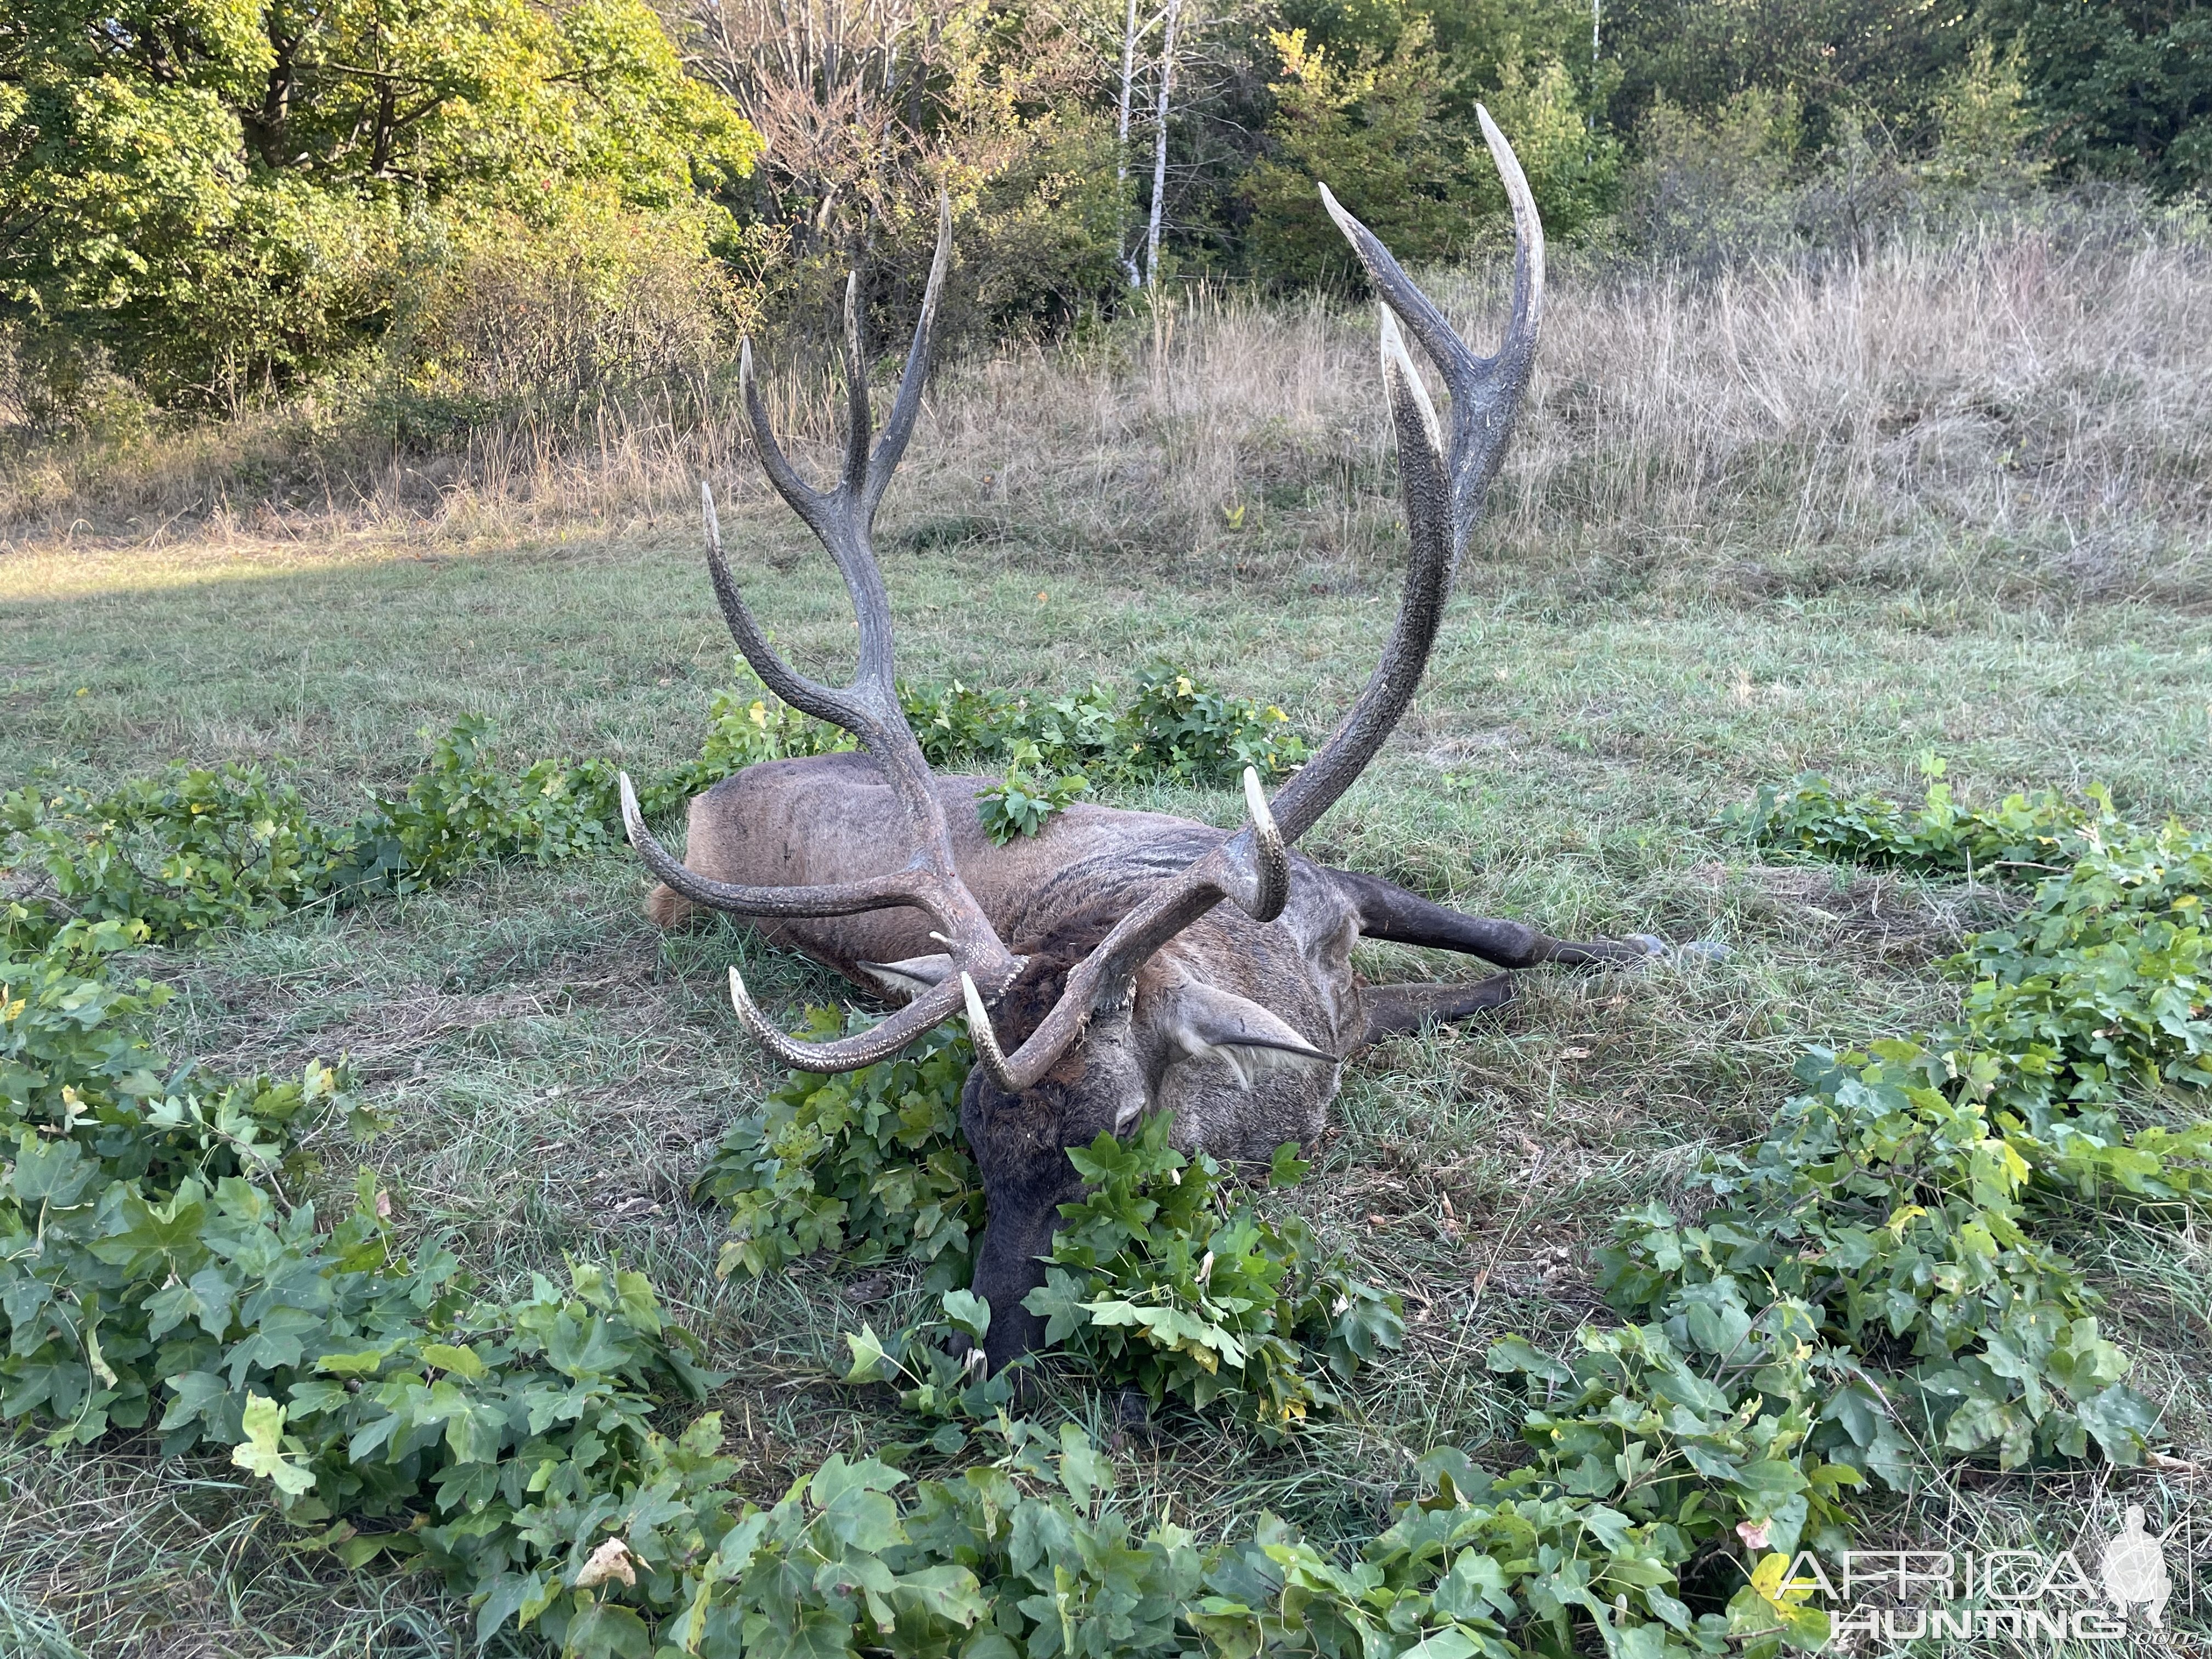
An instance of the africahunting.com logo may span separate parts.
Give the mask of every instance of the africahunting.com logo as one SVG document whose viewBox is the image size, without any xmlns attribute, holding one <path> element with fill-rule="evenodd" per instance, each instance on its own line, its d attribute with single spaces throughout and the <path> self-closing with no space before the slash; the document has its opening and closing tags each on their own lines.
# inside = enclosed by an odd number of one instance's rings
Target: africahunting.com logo
<svg viewBox="0 0 2212 1659">
<path fill-rule="evenodd" d="M 2120 1529 L 2099 1543 L 2051 1553 L 2028 1549 L 1849 1551 L 1837 1556 L 1802 1549 L 1785 1566 L 1780 1555 L 1768 1555 L 1753 1575 L 1753 1587 L 1802 1632 L 1814 1613 L 1826 1613 L 1828 1644 L 1855 1648 L 1864 1643 L 1917 1640 L 2111 1641 L 2165 1627 L 2170 1606 L 2187 1607 L 2190 1591 L 2182 1566 L 2192 1555 L 2179 1526 L 2154 1534 L 2146 1529 L 2144 1509 L 2130 1504 Z"/>
</svg>

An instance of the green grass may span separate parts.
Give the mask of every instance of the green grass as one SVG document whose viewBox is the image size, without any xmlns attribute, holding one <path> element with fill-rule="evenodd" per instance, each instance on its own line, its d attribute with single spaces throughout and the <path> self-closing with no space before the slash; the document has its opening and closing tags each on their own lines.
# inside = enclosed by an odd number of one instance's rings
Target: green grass
<svg viewBox="0 0 2212 1659">
<path fill-rule="evenodd" d="M 1271 1451 L 1236 1429 L 1176 1414 L 1115 1441 L 1129 1487 L 1209 1539 L 1266 1506 L 1328 1538 L 1371 1530 L 1405 1490 L 1408 1458 L 1445 1439 L 1508 1461 L 1518 1411 L 1482 1365 L 1488 1341 L 1511 1330 L 1557 1341 L 1593 1308 L 1585 1247 L 1624 1203 L 1674 1193 L 1705 1151 L 1757 1134 L 1803 1047 L 1927 1025 L 1953 997 L 1929 964 L 2004 902 L 1988 888 L 1752 862 L 1710 829 L 1713 811 L 1804 766 L 1902 792 L 1932 746 L 1962 795 L 2106 781 L 2130 817 L 2211 813 L 2212 620 L 2129 601 L 2070 603 L 1954 583 L 1686 585 L 1626 561 L 1598 584 L 1588 543 L 1530 562 L 1479 544 L 1413 716 L 1307 850 L 1560 933 L 1644 931 L 1727 943 L 1725 959 L 1621 977 L 1535 975 L 1503 1014 L 1382 1047 L 1352 1066 L 1323 1158 L 1297 1200 L 1367 1279 L 1407 1298 L 1407 1346 L 1362 1379 L 1353 1408 Z M 549 870 L 483 869 L 440 890 L 147 959 L 182 992 L 164 1014 L 171 1047 L 244 1069 L 349 1053 L 394 1129 L 368 1151 L 410 1231 L 455 1233 L 468 1267 L 497 1280 L 609 1246 L 648 1272 L 732 1377 L 720 1401 L 748 1489 L 766 1496 L 828 1453 L 902 1437 L 882 1398 L 837 1387 L 843 1329 L 897 1325 L 920 1306 L 910 1284 L 816 1260 L 754 1285 L 716 1280 L 717 1219 L 684 1195 L 727 1121 L 758 1101 L 768 1075 L 722 1000 L 725 963 L 786 1012 L 841 993 L 824 973 L 727 927 L 664 939 L 638 914 L 647 882 L 625 855 Z M 14 554 L 0 563 L 0 781 L 119 779 L 173 757 L 296 759 L 304 784 L 333 802 L 414 769 L 419 729 L 482 711 L 515 754 L 605 755 L 646 769 L 691 755 L 732 658 L 689 527 L 665 520 L 634 532 L 349 545 Z M 1370 667 L 1395 601 L 1389 571 L 1366 559 L 1315 567 L 1316 526 L 1357 514 L 1388 545 L 1389 500 L 1358 493 L 1273 517 L 1243 544 L 1161 561 L 1054 552 L 1042 527 L 888 558 L 906 673 L 999 685 L 1073 686 L 1164 657 L 1324 730 Z M 292 1553 L 272 1512 L 228 1468 L 159 1465 L 135 1442 L 58 1454 L 21 1442 L 0 1451 L 0 1654 L 449 1654 L 468 1621 L 428 1585 Z M 2072 1248 L 2095 1269 L 2179 1452 L 2212 1458 L 2212 1249 L 2202 1237 L 2085 1218 Z M 1961 1474 L 1873 1517 L 1892 1542 L 2101 1539 L 2130 1496 L 2160 1481 L 2199 1540 L 2212 1536 L 2212 1506 L 2166 1474 Z M 833 669 L 851 629 L 825 564 L 756 490 L 724 515 L 763 614 L 802 662 Z M 1234 798 L 1153 790 L 1128 801 L 1233 820 Z M 1370 972 L 1468 975 L 1468 962 L 1376 949 Z M 886 529 L 944 524 L 951 509 L 927 491 Z M 1112 1401 L 1061 1401 L 1112 1436 Z M 332 1137 L 327 1179 L 346 1179 L 352 1149 Z"/>
</svg>

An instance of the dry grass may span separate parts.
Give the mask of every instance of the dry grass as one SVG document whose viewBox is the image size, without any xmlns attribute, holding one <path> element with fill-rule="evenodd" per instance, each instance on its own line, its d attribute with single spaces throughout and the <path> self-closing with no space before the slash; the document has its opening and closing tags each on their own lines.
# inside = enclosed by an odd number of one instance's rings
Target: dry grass
<svg viewBox="0 0 2212 1659">
<path fill-rule="evenodd" d="M 2197 599 L 2212 498 L 2212 252 L 2181 240 L 2065 241 L 2057 230 L 2013 228 L 1941 243 L 1898 241 L 1861 263 L 1751 266 L 1704 281 L 1647 273 L 1555 274 L 1538 379 L 1484 533 L 1487 547 L 1573 586 L 1724 588 L 1753 597 L 1848 585 Z M 1066 348 L 1015 343 L 939 374 L 931 430 L 901 482 L 902 532 L 913 547 L 1007 542 L 1072 560 L 1141 552 L 1224 575 L 1336 580 L 1389 555 L 1397 532 L 1366 317 L 1315 299 L 1286 304 L 1200 287 L 1168 308 Z M 0 477 L 0 532 L 13 551 L 402 542 L 422 545 L 597 532 L 691 512 L 698 478 L 757 495 L 732 394 L 605 408 L 580 425 L 493 424 L 433 456 L 401 453 L 307 405 L 128 448 L 19 456 Z M 780 428 L 826 459 L 833 413 L 818 374 L 771 374 Z M 1495 268 L 1437 276 L 1435 293 L 1479 340 L 1503 297 Z"/>
</svg>

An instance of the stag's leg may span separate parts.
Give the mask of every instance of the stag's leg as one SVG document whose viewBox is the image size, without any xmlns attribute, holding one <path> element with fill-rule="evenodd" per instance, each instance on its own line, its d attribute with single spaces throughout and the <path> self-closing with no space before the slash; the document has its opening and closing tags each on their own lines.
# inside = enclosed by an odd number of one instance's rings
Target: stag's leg
<svg viewBox="0 0 2212 1659">
<path fill-rule="evenodd" d="M 1567 965 L 1626 964 L 1644 961 L 1650 952 L 1639 945 L 1607 940 L 1573 942 L 1556 939 L 1520 922 L 1468 915 L 1436 903 L 1388 881 L 1358 872 L 1334 871 L 1330 873 L 1357 907 L 1363 937 L 1473 955 L 1506 969 L 1518 969 L 1553 962 Z"/>
<path fill-rule="evenodd" d="M 1404 983 L 1365 988 L 1361 994 L 1367 1018 L 1362 1042 L 1370 1044 L 1392 1036 L 1418 1031 L 1430 1024 L 1453 1021 L 1505 1004 L 1515 995 L 1511 974 L 1502 973 L 1474 983 L 1443 984 Z"/>
</svg>

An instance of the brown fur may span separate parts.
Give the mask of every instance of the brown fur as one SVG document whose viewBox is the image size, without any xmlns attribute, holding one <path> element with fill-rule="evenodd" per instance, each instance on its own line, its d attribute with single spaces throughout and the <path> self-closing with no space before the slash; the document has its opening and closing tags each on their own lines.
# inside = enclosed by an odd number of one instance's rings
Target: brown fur
<svg viewBox="0 0 2212 1659">
<path fill-rule="evenodd" d="M 646 915 L 656 926 L 665 931 L 672 931 L 690 922 L 700 908 L 665 884 L 657 884 L 647 896 L 643 908 Z"/>
</svg>

